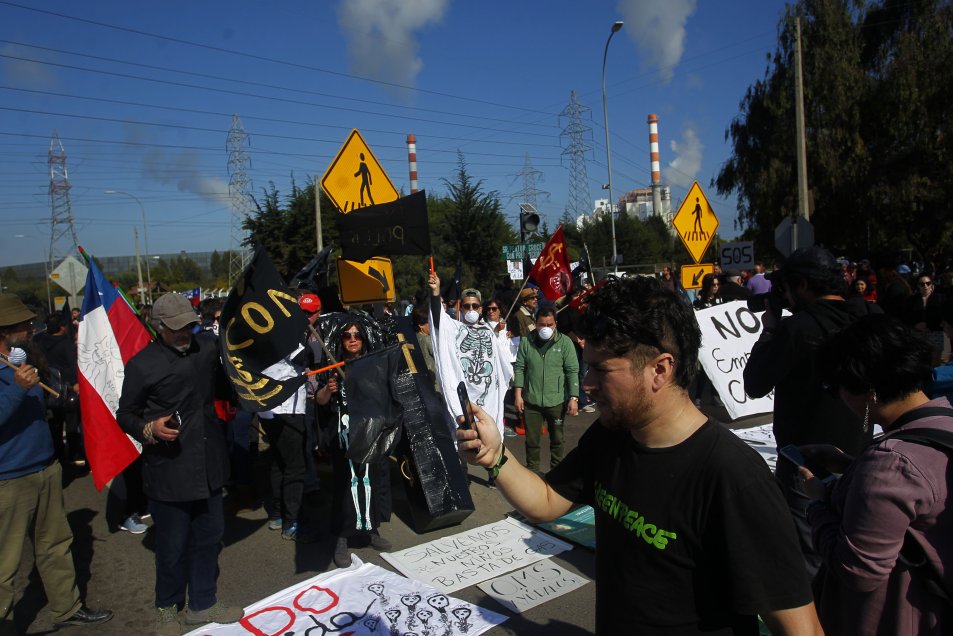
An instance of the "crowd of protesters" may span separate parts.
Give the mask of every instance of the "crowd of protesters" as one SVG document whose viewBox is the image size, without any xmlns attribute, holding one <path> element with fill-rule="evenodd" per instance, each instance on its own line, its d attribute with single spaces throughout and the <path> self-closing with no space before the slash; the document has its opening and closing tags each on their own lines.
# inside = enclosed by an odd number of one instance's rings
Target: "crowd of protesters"
<svg viewBox="0 0 953 636">
<path fill-rule="evenodd" d="M 606 278 L 593 290 L 589 280 L 576 279 L 574 294 L 553 304 L 532 284 L 517 290 L 508 282 L 491 291 L 442 289 L 436 273 L 401 313 L 391 306 L 341 311 L 327 337 L 318 337 L 323 300 L 310 288 L 293 289 L 310 325 L 301 347 L 267 371 L 278 380 L 332 360 L 355 361 L 379 346 L 379 325 L 407 314 L 423 354 L 425 368 L 452 415 L 475 416 L 476 427 L 458 431 L 462 458 L 488 470 L 488 482 L 531 520 L 552 519 L 583 503 L 596 510 L 597 633 L 617 633 L 620 625 L 685 633 L 747 634 L 759 614 L 777 634 L 940 634 L 953 618 L 953 531 L 946 506 L 951 452 L 943 434 L 953 437 L 953 363 L 941 365 L 953 330 L 953 271 L 939 265 L 874 268 L 870 261 L 848 262 L 818 247 L 796 252 L 779 266 L 706 274 L 693 300 L 668 266 L 656 277 Z M 177 634 L 192 624 L 238 621 L 243 612 L 220 603 L 216 597 L 217 559 L 228 504 L 238 511 L 265 506 L 269 527 L 286 540 L 309 542 L 327 525 L 335 539 L 332 560 L 340 568 L 350 564 L 349 546 L 360 540 L 383 552 L 392 545 L 378 530 L 391 514 L 388 462 L 363 463 L 348 458 L 348 404 L 336 372 L 318 375 L 276 408 L 253 414 L 237 408 L 215 346 L 223 300 L 206 300 L 196 309 L 183 295 L 167 294 L 139 312 L 158 338 L 128 362 L 117 421 L 143 447 L 143 456 L 123 472 L 127 513 L 117 529 L 139 534 L 156 526 L 156 634 Z M 26 484 L 37 493 L 18 517 L 3 512 L 3 528 L 23 536 L 37 523 L 64 532 L 65 514 L 42 493 L 50 466 L 85 464 L 78 410 L 70 403 L 44 403 L 37 379 L 59 377 L 59 385 L 76 390 L 75 317 L 52 315 L 31 347 L 33 314 L 13 297 L 1 295 L 0 354 L 8 362 L 15 346 L 30 347 L 33 364 L 0 367 L 0 486 Z M 745 389 L 753 398 L 774 392 L 774 434 L 779 447 L 798 447 L 805 461 L 780 459 L 773 477 L 761 459 L 698 408 L 719 399 L 696 362 L 701 337 L 691 311 L 761 298 L 763 331 L 746 364 Z M 67 580 L 49 600 L 56 621 L 66 625 L 105 622 L 112 613 L 86 608 Z M 0 635 L 13 634 L 14 579 L 22 542 L 5 543 L 0 569 Z M 331 471 L 331 519 L 309 518 L 307 494 L 319 489 L 318 468 L 323 461 Z M 562 445 L 567 418 L 598 411 L 599 417 L 575 449 Z M 507 459 L 506 442 L 525 430 L 526 469 Z M 269 486 L 256 489 L 255 462 L 262 442 L 268 444 Z M 13 447 L 27 438 L 41 450 L 33 464 L 20 466 Z M 473 410 L 462 414 L 451 385 L 463 379 Z M 540 441 L 550 436 L 550 472 L 540 472 Z M 39 541 L 35 550 L 51 552 L 50 569 L 70 556 Z"/>
</svg>

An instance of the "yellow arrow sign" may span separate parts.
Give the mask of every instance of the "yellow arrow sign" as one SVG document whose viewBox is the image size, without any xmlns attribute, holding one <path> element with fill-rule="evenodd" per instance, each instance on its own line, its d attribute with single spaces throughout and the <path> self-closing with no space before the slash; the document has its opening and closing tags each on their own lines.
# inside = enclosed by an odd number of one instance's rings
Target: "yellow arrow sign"
<svg viewBox="0 0 953 636">
<path fill-rule="evenodd" d="M 363 262 L 358 262 L 338 259 L 337 268 L 341 301 L 345 305 L 384 302 L 395 302 L 396 294 L 392 262 L 388 258 L 375 257 Z"/>
<path fill-rule="evenodd" d="M 386 173 L 362 137 L 357 129 L 353 129 L 321 180 L 321 185 L 335 206 L 344 214 L 358 208 L 393 201 L 399 198 L 399 194 Z"/>
<path fill-rule="evenodd" d="M 696 180 L 673 218 L 672 222 L 682 242 L 695 262 L 699 262 L 713 239 L 719 224 L 718 219 L 711 207 L 704 193 Z"/>
<path fill-rule="evenodd" d="M 702 286 L 702 279 L 705 274 L 714 274 L 714 264 L 710 263 L 704 263 L 706 264 L 688 265 L 681 266 L 680 271 L 682 287 L 687 290 L 690 289 L 700 289 Z"/>
</svg>

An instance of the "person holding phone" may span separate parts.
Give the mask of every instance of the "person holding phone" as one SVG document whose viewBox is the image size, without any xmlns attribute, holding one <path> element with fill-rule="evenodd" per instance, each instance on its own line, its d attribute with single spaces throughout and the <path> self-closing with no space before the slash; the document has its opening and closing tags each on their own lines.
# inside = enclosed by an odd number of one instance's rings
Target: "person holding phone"
<svg viewBox="0 0 953 636">
<path fill-rule="evenodd" d="M 244 616 L 241 608 L 221 604 L 217 596 L 218 559 L 224 530 L 223 491 L 229 468 L 225 429 L 215 414 L 214 399 L 231 395 L 219 355 L 217 339 L 209 332 L 192 333 L 199 319 L 189 300 L 180 294 L 170 293 L 158 298 L 152 309 L 152 323 L 159 336 L 128 361 L 116 418 L 121 428 L 142 444 L 143 484 L 153 518 L 156 559 L 155 602 L 158 634 L 180 634 L 182 621 L 187 625 L 236 622 Z"/>
<path fill-rule="evenodd" d="M 816 360 L 820 374 L 827 387 L 867 424 L 879 423 L 886 432 L 862 449 L 855 460 L 832 447 L 801 447 L 809 461 L 844 475 L 832 487 L 823 483 L 807 468 L 799 469 L 798 486 L 812 501 L 807 510 L 814 544 L 825 566 L 819 579 L 818 609 L 823 627 L 828 635 L 920 634 L 948 634 L 953 621 L 953 523 L 949 501 L 953 463 L 950 449 L 923 442 L 923 436 L 939 434 L 953 440 L 953 409 L 947 397 L 929 398 L 923 390 L 931 381 L 932 355 L 931 345 L 897 319 L 882 314 L 862 318 L 820 347 Z"/>
<path fill-rule="evenodd" d="M 583 356 L 590 367 L 582 385 L 598 404 L 600 416 L 558 466 L 542 478 L 509 458 L 495 420 L 475 403 L 476 428 L 456 431 L 464 458 L 495 475 L 497 488 L 518 511 L 533 521 L 553 520 L 579 504 L 590 504 L 595 512 L 596 550 L 596 634 L 757 634 L 759 614 L 775 635 L 820 635 L 821 631 L 791 518 L 771 472 L 755 450 L 695 407 L 687 391 L 694 376 L 701 337 L 692 309 L 673 292 L 662 290 L 654 278 L 610 279 L 592 295 L 583 321 L 587 338 Z"/>
</svg>

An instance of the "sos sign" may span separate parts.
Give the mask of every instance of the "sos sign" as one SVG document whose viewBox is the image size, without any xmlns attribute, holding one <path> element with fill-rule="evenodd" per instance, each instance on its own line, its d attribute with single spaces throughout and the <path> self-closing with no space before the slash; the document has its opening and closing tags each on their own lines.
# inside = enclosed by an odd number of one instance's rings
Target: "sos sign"
<svg viewBox="0 0 953 636">
<path fill-rule="evenodd" d="M 740 242 L 726 243 L 721 245 L 720 252 L 720 264 L 723 269 L 749 270 L 754 268 L 754 253 L 753 242 L 749 241 L 742 241 Z"/>
</svg>

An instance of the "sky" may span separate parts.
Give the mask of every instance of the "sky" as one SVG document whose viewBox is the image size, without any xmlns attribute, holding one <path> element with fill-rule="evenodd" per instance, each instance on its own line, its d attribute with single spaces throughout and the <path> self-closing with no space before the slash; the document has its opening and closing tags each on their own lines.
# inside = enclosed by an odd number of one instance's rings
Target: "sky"
<svg viewBox="0 0 953 636">
<path fill-rule="evenodd" d="M 55 130 L 66 152 L 70 203 L 78 243 L 95 256 L 133 255 L 137 230 L 143 254 L 230 249 L 233 206 L 229 195 L 228 132 L 237 113 L 248 136 L 246 151 L 252 193 L 258 197 L 273 183 L 282 197 L 325 172 L 352 129 L 357 127 L 398 190 L 410 193 L 406 136 L 416 136 L 420 188 L 443 195 L 462 152 L 471 176 L 499 195 L 515 228 L 525 173 L 534 172 L 538 209 L 553 230 L 568 205 L 569 170 L 565 110 L 573 90 L 583 108 L 589 199 L 603 198 L 607 176 L 601 62 L 613 22 L 626 21 L 609 45 L 606 78 L 614 195 L 650 184 L 647 115 L 658 114 L 663 183 L 670 185 L 675 206 L 698 179 L 719 219 L 722 238 L 735 237 L 736 201 L 719 197 L 709 185 L 731 153 L 725 134 L 749 85 L 763 77 L 785 4 L 779 0 L 741 0 L 724 4 L 689 0 L 543 0 L 465 2 L 461 0 L 187 1 L 140 2 L 47 0 L 0 0 L 0 266 L 48 260 L 51 244 L 48 150 Z M 54 252 L 70 249 L 68 234 L 58 240 Z"/>
</svg>

